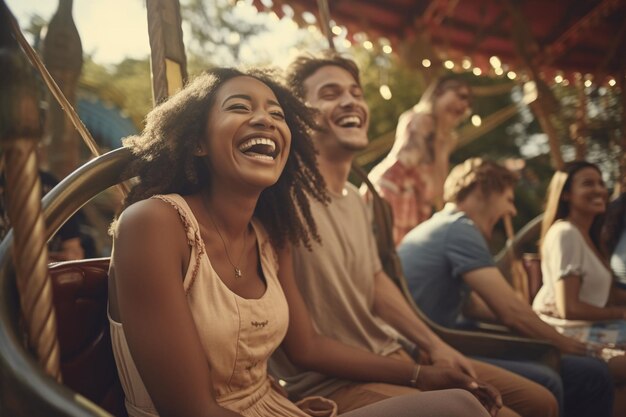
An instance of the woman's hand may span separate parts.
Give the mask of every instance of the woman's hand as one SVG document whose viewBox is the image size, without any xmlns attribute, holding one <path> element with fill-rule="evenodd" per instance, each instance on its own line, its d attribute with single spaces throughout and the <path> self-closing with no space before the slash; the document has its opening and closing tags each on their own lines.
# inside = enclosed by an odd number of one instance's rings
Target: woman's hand
<svg viewBox="0 0 626 417">
<path fill-rule="evenodd" d="M 468 376 L 461 372 L 451 368 L 435 366 L 422 366 L 416 384 L 416 388 L 427 391 L 456 388 L 464 389 L 471 392 L 483 405 L 492 416 L 495 416 L 503 404 L 501 395 L 497 389 L 491 385 L 477 380 Z"/>
</svg>

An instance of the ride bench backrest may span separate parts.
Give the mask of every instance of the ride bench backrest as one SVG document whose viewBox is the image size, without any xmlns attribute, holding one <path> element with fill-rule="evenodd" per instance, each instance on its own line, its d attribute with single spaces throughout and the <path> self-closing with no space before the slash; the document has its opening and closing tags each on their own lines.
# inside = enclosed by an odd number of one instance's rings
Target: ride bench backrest
<svg viewBox="0 0 626 417">
<path fill-rule="evenodd" d="M 99 258 L 86 260 L 57 263 L 50 266 L 50 271 L 53 287 L 53 296 L 56 312 L 62 376 L 64 384 L 100 406 L 112 414 L 119 417 L 127 416 L 124 404 L 124 395 L 117 372 L 112 350 L 107 314 L 108 296 L 108 278 L 109 258 Z"/>
</svg>

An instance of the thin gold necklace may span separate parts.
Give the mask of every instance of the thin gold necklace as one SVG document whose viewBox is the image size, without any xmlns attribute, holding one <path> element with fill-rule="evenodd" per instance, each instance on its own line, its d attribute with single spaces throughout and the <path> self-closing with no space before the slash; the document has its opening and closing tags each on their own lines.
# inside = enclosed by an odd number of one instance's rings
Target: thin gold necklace
<svg viewBox="0 0 626 417">
<path fill-rule="evenodd" d="M 242 271 L 232 260 L 228 251 L 225 239 L 223 237 L 217 224 L 214 220 L 211 212 L 207 206 L 207 210 L 210 219 L 218 234 L 222 242 L 228 261 L 234 270 L 234 274 L 236 279 L 242 278 Z M 238 260 L 236 264 L 241 264 L 241 261 L 245 252 L 248 231 L 246 226 L 246 228 L 244 231 L 244 240 L 242 250 Z M 206 201 L 204 201 L 204 202 L 206 206 Z"/>
</svg>

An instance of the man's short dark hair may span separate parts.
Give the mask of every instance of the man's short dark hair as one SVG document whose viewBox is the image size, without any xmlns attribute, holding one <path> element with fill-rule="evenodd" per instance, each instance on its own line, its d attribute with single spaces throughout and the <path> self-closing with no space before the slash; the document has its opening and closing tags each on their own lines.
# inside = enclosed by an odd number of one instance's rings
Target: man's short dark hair
<svg viewBox="0 0 626 417">
<path fill-rule="evenodd" d="M 360 87 L 360 79 L 359 70 L 356 64 L 353 60 L 344 57 L 333 51 L 327 51 L 320 56 L 310 55 L 302 55 L 296 58 L 289 66 L 287 70 L 286 80 L 289 87 L 301 100 L 305 100 L 306 92 L 304 84 L 305 80 L 315 73 L 319 69 L 326 66 L 337 66 L 349 72 Z"/>
<path fill-rule="evenodd" d="M 513 188 L 517 182 L 518 178 L 513 172 L 495 162 L 479 158 L 470 158 L 453 168 L 447 178 L 444 184 L 444 200 L 448 202 L 461 203 L 474 189 L 479 189 L 486 198 L 492 193 L 502 193 L 509 187 Z"/>
</svg>

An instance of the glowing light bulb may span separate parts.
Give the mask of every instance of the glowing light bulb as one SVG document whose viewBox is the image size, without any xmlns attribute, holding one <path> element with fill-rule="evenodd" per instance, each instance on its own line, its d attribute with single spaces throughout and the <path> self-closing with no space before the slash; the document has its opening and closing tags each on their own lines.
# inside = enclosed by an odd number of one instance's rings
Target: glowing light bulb
<svg viewBox="0 0 626 417">
<path fill-rule="evenodd" d="M 431 65 L 431 61 L 428 59 L 423 59 L 422 61 L 422 65 L 426 68 L 430 67 Z"/>
<path fill-rule="evenodd" d="M 388 100 L 390 100 L 392 97 L 392 93 L 388 85 L 384 84 L 380 86 L 379 91 L 383 99 Z"/>
</svg>

